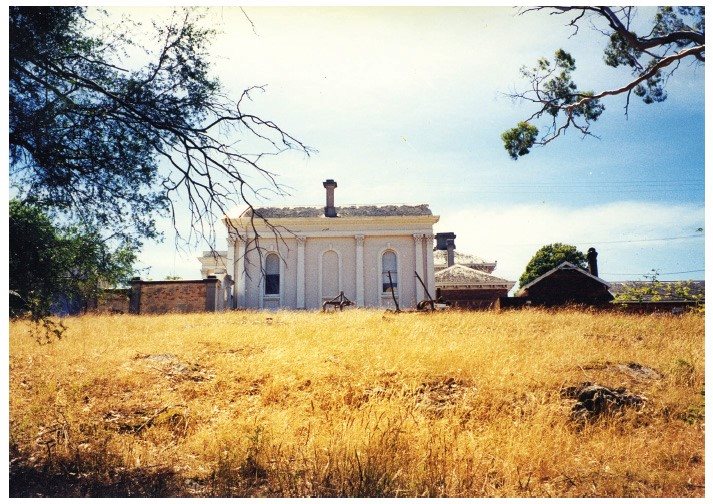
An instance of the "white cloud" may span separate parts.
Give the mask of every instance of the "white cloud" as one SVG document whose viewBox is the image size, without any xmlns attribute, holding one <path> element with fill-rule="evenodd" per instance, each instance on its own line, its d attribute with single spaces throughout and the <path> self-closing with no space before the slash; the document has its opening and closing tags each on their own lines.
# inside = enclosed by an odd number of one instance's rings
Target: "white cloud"
<svg viewBox="0 0 713 504">
<path fill-rule="evenodd" d="M 651 121 L 651 134 L 585 143 L 575 155 L 565 150 L 571 138 L 515 165 L 506 158 L 499 139 L 500 131 L 528 114 L 522 104 L 512 104 L 499 93 L 521 86 L 517 69 L 562 46 L 577 57 L 577 78 L 593 89 L 604 89 L 622 77 L 618 70 L 603 68 L 600 59 L 604 38 L 589 30 L 574 38 L 562 17 L 542 14 L 515 15 L 515 9 L 264 8 L 248 7 L 246 11 L 256 26 L 257 36 L 239 8 L 213 8 L 207 20 L 222 32 L 210 49 L 216 72 L 234 97 L 249 85 L 268 84 L 267 93 L 256 93 L 249 108 L 274 121 L 320 152 L 307 160 L 295 154 L 279 156 L 268 164 L 280 175 L 279 181 L 292 186 L 291 197 L 255 203 L 272 205 L 323 204 L 322 179 L 338 179 L 337 203 L 430 203 L 433 210 L 443 216 L 436 230 L 457 232 L 457 248 L 499 261 L 495 274 L 517 280 L 530 257 L 541 245 L 558 241 L 575 244 L 582 250 L 594 245 L 600 252 L 600 273 L 644 272 L 657 267 L 666 272 L 703 268 L 703 240 L 619 243 L 606 242 L 692 235 L 703 223 L 703 206 L 624 202 L 574 208 L 578 199 L 604 197 L 595 191 L 586 195 L 553 192 L 547 200 L 567 202 L 561 206 L 489 204 L 525 197 L 492 185 L 552 183 L 552 173 L 568 170 L 571 180 L 581 180 L 581 164 L 600 177 L 642 178 L 636 168 L 664 158 L 670 146 L 652 132 L 666 129 Z M 173 272 L 196 279 L 200 268 L 194 254 L 175 254 L 168 226 L 166 244 L 147 247 L 142 257 L 156 278 Z M 624 198 L 681 197 L 681 191 L 664 195 L 652 189 L 635 194 L 630 185 L 620 188 Z M 168 15 L 169 10 L 111 9 L 145 18 Z M 613 124 L 634 131 L 637 121 L 652 120 L 652 110 L 647 115 L 633 116 L 625 125 Z M 676 103 L 677 91 L 655 111 Z M 690 108 L 702 103 L 703 95 L 699 90 Z M 651 180 L 670 179 L 653 170 Z M 685 165 L 674 159 L 672 170 Z M 641 11 L 642 18 L 649 19 L 651 12 Z M 704 137 L 697 129 L 693 140 Z M 701 83 L 703 74 L 690 81 Z M 698 159 L 684 163 L 695 167 Z M 222 236 L 217 247 L 224 248 Z"/>
<path fill-rule="evenodd" d="M 498 260 L 498 265 L 495 274 L 511 279 L 517 279 L 534 253 L 542 246 L 554 242 L 570 243 L 584 251 L 592 245 L 599 251 L 599 269 L 601 276 L 608 280 L 617 280 L 619 273 L 636 273 L 647 272 L 654 268 L 685 270 L 703 268 L 703 238 L 683 238 L 675 240 L 651 241 L 655 239 L 703 235 L 697 229 L 704 226 L 704 210 L 702 205 L 673 205 L 637 202 L 619 202 L 609 204 L 576 208 L 561 206 L 514 205 L 497 207 L 477 205 L 443 216 L 436 226 L 436 231 L 452 231 L 457 234 L 456 245 L 459 250 L 476 254 L 490 260 Z M 607 278 L 607 273 L 618 274 Z"/>
</svg>

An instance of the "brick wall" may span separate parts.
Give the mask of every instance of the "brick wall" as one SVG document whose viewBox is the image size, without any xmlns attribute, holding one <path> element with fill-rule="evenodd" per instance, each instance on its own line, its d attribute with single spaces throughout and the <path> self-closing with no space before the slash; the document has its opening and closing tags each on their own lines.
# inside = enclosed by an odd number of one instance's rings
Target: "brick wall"
<svg viewBox="0 0 713 504">
<path fill-rule="evenodd" d="M 157 281 L 146 281 L 136 280 L 132 281 L 131 313 L 144 314 L 154 314 L 176 312 L 184 312 L 216 311 L 223 309 L 221 282 L 213 277 L 201 280 Z"/>
</svg>

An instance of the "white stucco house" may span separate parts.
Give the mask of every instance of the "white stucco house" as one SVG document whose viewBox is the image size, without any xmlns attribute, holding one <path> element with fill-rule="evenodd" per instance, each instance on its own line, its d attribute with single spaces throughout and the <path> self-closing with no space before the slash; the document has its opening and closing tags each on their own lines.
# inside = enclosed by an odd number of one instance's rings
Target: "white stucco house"
<svg viewBox="0 0 713 504">
<path fill-rule="evenodd" d="M 435 296 L 433 252 L 433 226 L 440 218 L 433 215 L 427 204 L 415 205 L 368 205 L 334 206 L 335 181 L 330 179 L 322 183 L 326 190 L 326 207 L 268 207 L 248 209 L 223 217 L 229 234 L 227 252 L 201 257 L 203 275 L 225 273 L 223 285 L 229 285 L 228 304 L 235 308 L 266 309 L 320 309 L 323 302 L 339 296 L 341 292 L 358 307 L 394 307 L 394 295 L 402 309 L 414 307 L 428 296 L 415 274 L 420 276 L 431 296 Z"/>
</svg>

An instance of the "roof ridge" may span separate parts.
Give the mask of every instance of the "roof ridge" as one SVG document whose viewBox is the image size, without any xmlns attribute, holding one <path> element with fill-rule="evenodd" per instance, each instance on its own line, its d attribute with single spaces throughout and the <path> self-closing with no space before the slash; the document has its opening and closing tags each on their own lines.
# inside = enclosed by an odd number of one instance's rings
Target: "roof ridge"
<svg viewBox="0 0 713 504">
<path fill-rule="evenodd" d="M 582 273 L 603 284 L 608 288 L 612 287 L 610 284 L 599 277 L 594 275 L 580 267 L 568 261 L 563 261 L 555 267 L 539 276 L 535 279 L 525 285 L 520 287 L 520 292 L 528 288 L 537 283 L 546 277 L 554 273 L 555 271 L 560 270 L 567 266 Z"/>
</svg>

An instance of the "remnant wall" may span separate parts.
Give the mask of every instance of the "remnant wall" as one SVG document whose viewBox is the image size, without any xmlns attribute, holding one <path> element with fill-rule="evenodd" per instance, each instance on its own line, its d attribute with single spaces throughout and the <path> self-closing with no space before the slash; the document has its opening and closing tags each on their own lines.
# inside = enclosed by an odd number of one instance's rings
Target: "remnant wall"
<svg viewBox="0 0 713 504">
<path fill-rule="evenodd" d="M 130 312 L 137 314 L 154 314 L 176 312 L 183 313 L 187 312 L 218 311 L 224 309 L 223 291 L 220 280 L 212 276 L 202 280 L 156 281 L 142 281 L 134 278 L 131 283 L 131 301 Z"/>
<path fill-rule="evenodd" d="M 595 309 L 598 311 L 644 314 L 659 313 L 680 314 L 699 309 L 703 305 L 692 302 L 667 302 L 634 302 L 630 303 L 616 302 L 600 303 L 592 305 L 590 304 L 578 304 L 574 303 L 566 305 L 562 305 L 562 307 L 580 307 L 588 310 Z M 494 310 L 513 309 L 517 309 L 529 307 L 545 306 L 545 305 L 534 303 L 526 297 L 499 297 L 493 305 Z"/>
</svg>

